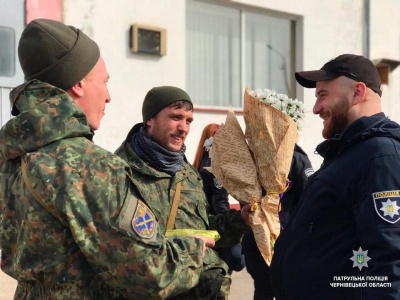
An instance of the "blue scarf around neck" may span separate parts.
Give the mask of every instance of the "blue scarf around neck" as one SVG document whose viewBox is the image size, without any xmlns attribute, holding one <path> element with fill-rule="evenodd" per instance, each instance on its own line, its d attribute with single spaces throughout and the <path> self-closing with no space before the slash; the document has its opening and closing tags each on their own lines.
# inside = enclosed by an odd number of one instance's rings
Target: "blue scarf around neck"
<svg viewBox="0 0 400 300">
<path fill-rule="evenodd" d="M 159 171 L 164 172 L 172 176 L 181 168 L 184 162 L 184 155 L 186 148 L 184 144 L 180 152 L 176 152 L 170 151 L 161 146 L 150 139 L 147 134 L 144 128 L 142 126 L 139 131 L 134 133 L 132 137 L 131 144 L 132 149 L 136 152 L 141 159 L 148 163 L 154 168 Z"/>
</svg>

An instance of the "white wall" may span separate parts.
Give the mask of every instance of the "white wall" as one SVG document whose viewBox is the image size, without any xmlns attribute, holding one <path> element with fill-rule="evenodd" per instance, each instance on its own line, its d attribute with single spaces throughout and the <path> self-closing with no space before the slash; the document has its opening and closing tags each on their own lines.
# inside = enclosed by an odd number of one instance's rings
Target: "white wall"
<svg viewBox="0 0 400 300">
<path fill-rule="evenodd" d="M 111 77 L 109 87 L 112 97 L 111 103 L 107 106 L 106 115 L 103 120 L 101 129 L 96 133 L 95 141 L 106 148 L 113 151 L 117 148 L 133 124 L 141 121 L 141 105 L 146 92 L 154 86 L 165 85 L 173 85 L 185 88 L 185 0 L 154 0 L 150 1 L 134 0 L 88 0 L 84 1 L 74 0 L 64 0 L 64 22 L 81 28 L 99 43 Z M 364 54 L 363 42 L 364 24 L 363 14 L 364 0 L 260 0 L 218 1 L 211 2 L 230 3 L 287 14 L 298 21 L 299 29 L 299 42 L 302 46 L 298 54 L 296 65 L 297 70 L 319 69 L 325 62 L 343 53 Z M 400 11 L 400 0 L 371 0 L 371 39 L 370 59 L 385 58 L 400 60 L 400 19 L 398 15 Z M 167 28 L 167 55 L 160 58 L 132 54 L 129 49 L 128 28 L 134 23 L 140 23 Z M 299 143 L 309 155 L 315 169 L 318 169 L 322 160 L 318 156 L 313 154 L 316 145 L 322 141 L 322 121 L 311 113 L 315 97 L 313 89 L 304 89 L 298 86 L 298 98 L 305 101 L 307 113 L 305 127 L 301 133 Z M 186 143 L 188 160 L 193 160 L 199 137 L 204 126 L 211 122 L 222 123 L 225 119 L 226 113 L 205 113 L 195 112 L 195 121 Z M 398 99 L 400 95 L 399 77 L 400 66 L 390 74 L 390 84 L 384 86 L 383 106 L 393 120 L 400 121 Z M 239 115 L 239 120 L 243 126 L 243 118 Z"/>
<path fill-rule="evenodd" d="M 371 19 L 373 20 L 371 26 L 371 58 L 385 58 L 397 60 L 400 60 L 400 20 L 399 16 L 400 10 L 400 1 L 396 0 L 386 0 L 382 1 L 371 1 Z M 400 66 L 399 66 L 390 73 L 389 85 L 383 85 L 382 105 L 385 112 L 391 119 L 400 122 Z"/>
<path fill-rule="evenodd" d="M 95 136 L 95 141 L 107 149 L 114 151 L 120 144 L 132 126 L 142 120 L 141 109 L 142 102 L 148 90 L 155 86 L 166 85 L 173 85 L 185 89 L 185 1 L 169 0 L 154 0 L 150 1 L 132 0 L 117 0 L 113 1 L 103 0 L 64 0 L 64 22 L 80 28 L 92 37 L 99 45 L 111 77 L 108 86 L 112 98 L 111 103 L 107 105 L 106 114 L 98 131 Z M 129 48 L 129 30 L 132 23 L 137 23 L 167 28 L 167 55 L 162 57 L 132 54 Z"/>
</svg>

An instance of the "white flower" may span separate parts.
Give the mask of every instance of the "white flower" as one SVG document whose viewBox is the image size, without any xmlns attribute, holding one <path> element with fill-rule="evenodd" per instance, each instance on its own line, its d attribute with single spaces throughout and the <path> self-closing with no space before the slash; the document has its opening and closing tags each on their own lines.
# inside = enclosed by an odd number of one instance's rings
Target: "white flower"
<svg viewBox="0 0 400 300">
<path fill-rule="evenodd" d="M 304 114 L 304 104 L 297 99 L 293 99 L 289 98 L 286 94 L 279 94 L 272 90 L 266 89 L 255 89 L 257 90 L 247 92 L 252 96 L 281 111 L 290 116 L 296 123 L 298 130 L 301 130 L 303 126 Z"/>
<path fill-rule="evenodd" d="M 279 110 L 282 110 L 281 103 L 280 102 L 276 102 L 270 105 Z"/>
<path fill-rule="evenodd" d="M 293 117 L 295 115 L 296 111 L 296 106 L 292 105 L 289 107 L 288 105 L 287 110 L 288 114 L 292 116 Z"/>
<path fill-rule="evenodd" d="M 209 151 L 212 145 L 213 141 L 213 136 L 211 137 L 206 140 L 205 141 L 204 145 L 202 146 L 204 146 L 206 151 Z"/>
<path fill-rule="evenodd" d="M 299 118 L 296 122 L 297 127 L 299 131 L 301 131 L 303 127 L 303 123 Z"/>
<path fill-rule="evenodd" d="M 257 89 L 256 91 L 255 89 L 255 97 L 258 98 L 263 98 L 262 95 L 263 93 L 261 89 Z"/>
</svg>

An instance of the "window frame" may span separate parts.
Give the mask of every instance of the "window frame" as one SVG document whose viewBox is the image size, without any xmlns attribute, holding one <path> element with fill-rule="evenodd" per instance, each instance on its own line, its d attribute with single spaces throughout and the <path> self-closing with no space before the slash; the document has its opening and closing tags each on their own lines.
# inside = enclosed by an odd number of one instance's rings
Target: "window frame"
<svg viewBox="0 0 400 300">
<path fill-rule="evenodd" d="M 221 0 L 187 0 L 186 4 L 190 6 L 190 2 L 199 2 L 231 8 L 239 10 L 240 14 L 240 86 L 245 86 L 246 70 L 245 72 L 246 54 L 245 49 L 246 45 L 245 41 L 246 23 L 246 14 L 251 13 L 261 14 L 273 18 L 282 18 L 288 20 L 290 23 L 290 30 L 289 34 L 290 42 L 290 60 L 288 73 L 289 75 L 289 89 L 288 96 L 295 99 L 299 92 L 299 88 L 296 83 L 293 73 L 294 74 L 295 70 L 300 69 L 300 58 L 303 54 L 302 50 L 303 46 L 302 41 L 303 18 L 301 16 L 251 5 L 236 3 L 231 3 Z M 237 113 L 243 112 L 243 97 L 240 98 L 240 107 L 231 107 L 229 103 L 225 106 L 220 106 L 200 104 L 196 106 L 195 110 L 203 112 L 225 112 L 230 109 Z M 186 72 L 188 75 L 188 63 L 186 66 Z M 260 87 L 249 87 L 252 88 L 268 88 L 266 87 Z M 186 47 L 186 54 L 188 50 Z"/>
</svg>

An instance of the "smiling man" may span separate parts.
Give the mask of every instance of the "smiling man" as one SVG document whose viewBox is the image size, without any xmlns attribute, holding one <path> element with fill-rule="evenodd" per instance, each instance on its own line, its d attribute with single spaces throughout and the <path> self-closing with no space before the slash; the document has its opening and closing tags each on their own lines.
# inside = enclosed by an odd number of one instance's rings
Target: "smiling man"
<svg viewBox="0 0 400 300">
<path fill-rule="evenodd" d="M 190 130 L 190 126 L 193 120 L 193 107 L 192 100 L 186 92 L 179 88 L 171 86 L 160 86 L 150 90 L 145 97 L 142 108 L 143 122 L 135 125 L 122 145 L 116 152 L 130 164 L 133 174 L 133 179 L 138 191 L 154 213 L 162 232 L 172 229 L 218 230 L 222 238 L 216 243 L 220 246 L 230 246 L 239 243 L 246 229 L 239 211 L 229 210 L 222 215 L 208 216 L 207 200 L 203 190 L 202 180 L 199 174 L 187 160 L 184 154 L 186 148 L 184 143 Z M 214 250 L 207 248 L 199 284 L 188 293 L 180 295 L 173 299 L 225 299 L 229 293 L 230 279 L 227 266 Z M 176 202 L 176 210 L 172 204 Z"/>
<path fill-rule="evenodd" d="M 14 299 L 163 299 L 190 291 L 203 276 L 203 257 L 207 246 L 215 246 L 215 241 L 209 237 L 171 237 L 166 239 L 150 209 L 135 188 L 129 166 L 119 157 L 95 144 L 92 140 L 94 131 L 99 128 L 106 106 L 111 100 L 107 85 L 109 74 L 97 43 L 76 27 L 48 19 L 35 19 L 28 24 L 22 33 L 18 46 L 18 54 L 26 82 L 12 89 L 10 96 L 13 117 L 0 130 L 0 229 L 1 269 L 18 281 Z M 173 132 L 172 144 L 181 143 L 185 132 Z"/>
<path fill-rule="evenodd" d="M 321 168 L 311 176 L 299 202 L 297 209 L 275 244 L 275 252 L 271 266 L 272 285 L 277 299 L 400 299 L 400 126 L 387 118 L 381 109 L 381 82 L 379 74 L 372 62 L 363 56 L 344 54 L 326 63 L 320 70 L 300 72 L 295 73 L 297 82 L 307 88 L 316 88 L 316 101 L 312 111 L 323 119 L 323 136 L 326 140 L 319 145 L 316 150 L 324 159 Z"/>
</svg>

